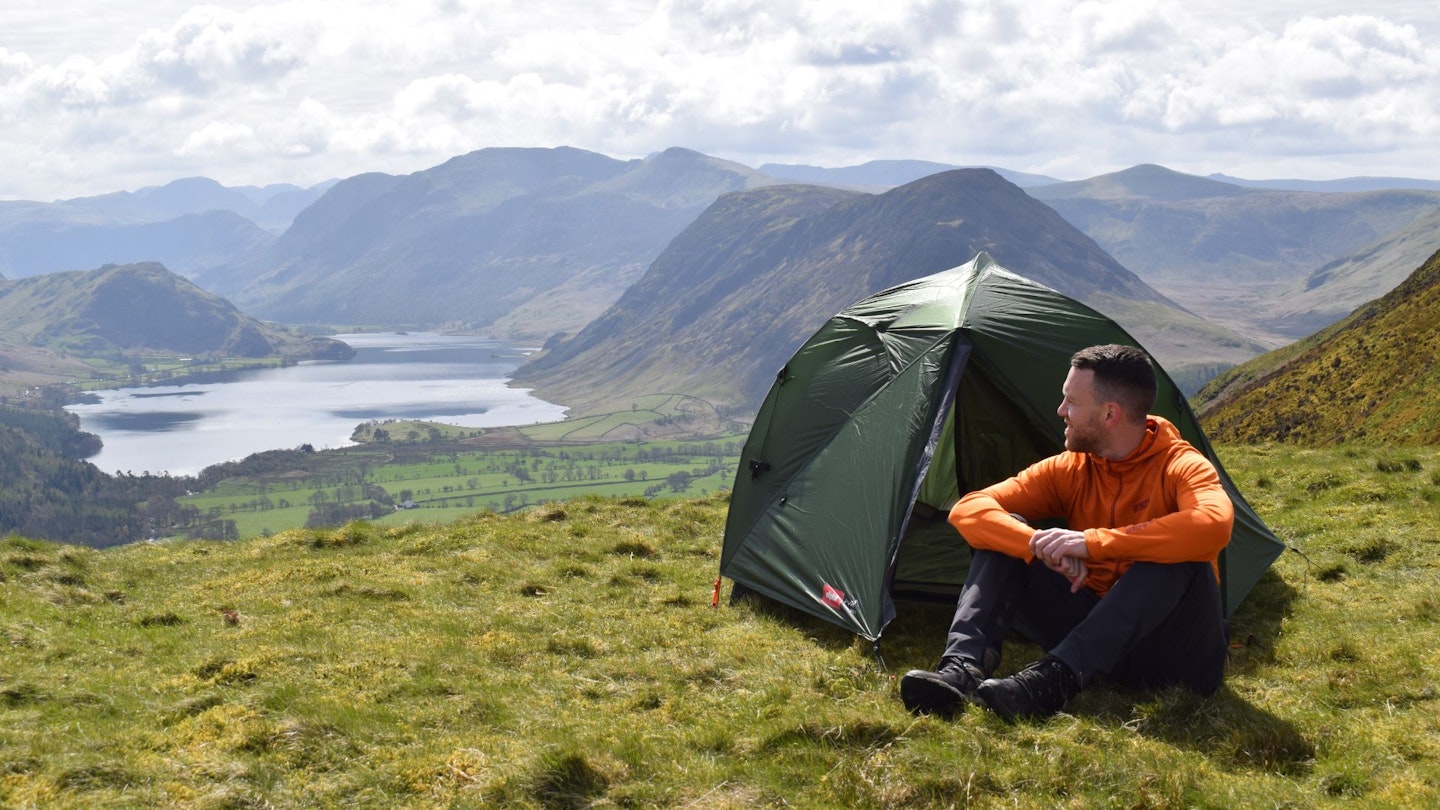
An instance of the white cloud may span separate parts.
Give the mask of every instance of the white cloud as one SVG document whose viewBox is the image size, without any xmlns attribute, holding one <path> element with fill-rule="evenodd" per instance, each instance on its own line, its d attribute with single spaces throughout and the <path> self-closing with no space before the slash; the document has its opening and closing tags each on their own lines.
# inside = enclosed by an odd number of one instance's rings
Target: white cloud
<svg viewBox="0 0 1440 810">
<path fill-rule="evenodd" d="M 1440 138 L 1440 53 L 1431 29 L 1416 28 L 1425 6 L 1402 0 L 1375 3 L 1364 15 L 1327 13 L 1325 0 L 1294 5 L 1300 14 L 1263 18 L 1254 0 L 1225 0 L 1205 8 L 1171 0 L 922 0 L 876 4 L 868 0 L 689 0 L 530 3 L 523 0 L 438 0 L 400 4 L 335 0 L 236 1 L 195 7 L 162 0 L 154 6 L 167 14 L 108 42 L 93 20 L 75 27 L 92 47 L 66 55 L 48 47 L 41 58 L 0 40 L 0 149 L 36 157 L 0 167 L 0 197 L 103 193 L 147 173 L 143 185 L 201 173 L 232 183 L 308 182 L 367 171 L 414 171 L 465 151 L 492 145 L 573 145 L 625 157 L 679 144 L 755 165 L 770 159 L 837 164 L 885 157 L 909 157 L 1088 175 L 1146 161 L 1204 173 L 1289 162 L 1310 172 L 1435 174 Z M 13 28 L 55 2 L 0 12 L 0 21 Z M 95 15 L 123 13 L 103 5 L 70 3 Z"/>
<path fill-rule="evenodd" d="M 185 156 L 197 156 L 210 159 L 223 160 L 228 155 L 238 153 L 253 154 L 262 147 L 253 128 L 247 124 L 234 122 L 211 121 L 201 128 L 189 134 L 178 150 L 178 154 Z"/>
<path fill-rule="evenodd" d="M 7 84 L 13 80 L 26 74 L 33 70 L 32 60 L 26 55 L 22 53 L 13 53 L 4 47 L 0 47 L 0 85 Z"/>
<path fill-rule="evenodd" d="M 1370 17 L 1350 16 L 1325 19 L 1306 18 L 1287 25 L 1282 32 L 1255 36 L 1187 74 L 1172 77 L 1167 93 L 1155 95 L 1165 108 L 1141 109 L 1171 131 L 1201 131 L 1238 127 L 1256 135 L 1255 150 L 1280 154 L 1295 148 L 1295 140 L 1310 139 L 1310 148 L 1344 152 L 1369 144 L 1381 150 L 1408 141 L 1417 147 L 1440 136 L 1434 121 L 1440 106 L 1440 49 L 1422 42 L 1414 29 Z"/>
</svg>

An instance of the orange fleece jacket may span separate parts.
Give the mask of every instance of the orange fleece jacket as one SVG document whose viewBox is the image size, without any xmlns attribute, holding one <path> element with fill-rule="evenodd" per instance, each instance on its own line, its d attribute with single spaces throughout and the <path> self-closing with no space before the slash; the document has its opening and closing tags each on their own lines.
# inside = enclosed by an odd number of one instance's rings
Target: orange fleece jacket
<svg viewBox="0 0 1440 810">
<path fill-rule="evenodd" d="M 1111 461 L 1100 456 L 1066 451 L 1038 462 L 1009 479 L 966 495 L 951 510 L 949 520 L 973 548 L 994 550 L 1028 561 L 1034 558 L 1027 545 L 1035 530 L 1011 515 L 1019 515 L 1032 524 L 1052 517 L 1066 520 L 1069 528 L 1083 531 L 1089 556 L 1086 586 L 1102 597 L 1133 562 L 1210 562 L 1218 577 L 1218 555 L 1229 541 L 1233 522 L 1233 507 L 1210 460 L 1181 438 L 1178 428 L 1162 417 L 1148 416 L 1146 436 L 1138 448 L 1123 460 Z"/>
</svg>

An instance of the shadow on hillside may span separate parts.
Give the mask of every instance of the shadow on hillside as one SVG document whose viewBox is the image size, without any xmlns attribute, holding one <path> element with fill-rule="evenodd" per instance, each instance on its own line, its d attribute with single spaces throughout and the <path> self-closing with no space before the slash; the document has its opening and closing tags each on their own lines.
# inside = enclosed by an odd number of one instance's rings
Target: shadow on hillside
<svg viewBox="0 0 1440 810">
<path fill-rule="evenodd" d="M 1294 724 L 1252 704 L 1224 683 L 1216 694 L 1205 698 L 1177 688 L 1157 693 L 1131 692 L 1115 686 L 1112 700 L 1130 706 L 1109 705 L 1110 712 L 1120 708 L 1118 721 L 1129 724 L 1141 734 L 1211 757 L 1224 768 L 1300 775 L 1309 771 L 1316 755 L 1315 747 Z M 1231 619 L 1231 646 L 1226 678 L 1249 673 L 1276 660 L 1275 651 L 1283 625 L 1292 612 L 1298 591 L 1272 567 L 1264 574 Z"/>
<path fill-rule="evenodd" d="M 1231 674 L 1251 672 L 1257 665 L 1272 663 L 1275 659 L 1275 647 L 1285 620 L 1291 615 L 1297 590 L 1280 576 L 1273 567 L 1266 572 L 1231 618 L 1231 651 L 1227 670 Z"/>
<path fill-rule="evenodd" d="M 1303 735 L 1296 725 L 1248 702 L 1227 685 L 1223 685 L 1217 693 L 1208 697 L 1201 697 L 1177 688 L 1139 699 L 1151 702 L 1133 709 L 1124 716 L 1140 718 L 1128 720 L 1126 724 L 1140 734 L 1208 757 L 1221 768 L 1298 776 L 1309 772 L 1316 757 L 1316 746 Z"/>
</svg>

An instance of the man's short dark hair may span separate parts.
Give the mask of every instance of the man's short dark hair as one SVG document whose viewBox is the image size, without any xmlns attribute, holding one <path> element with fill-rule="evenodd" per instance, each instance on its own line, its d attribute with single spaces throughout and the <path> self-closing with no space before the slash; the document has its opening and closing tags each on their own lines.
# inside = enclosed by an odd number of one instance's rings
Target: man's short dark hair
<svg viewBox="0 0 1440 810">
<path fill-rule="evenodd" d="M 1070 360 L 1071 368 L 1094 371 L 1097 395 L 1104 401 L 1118 402 L 1131 422 L 1142 422 L 1154 405 L 1157 393 L 1157 386 L 1154 368 L 1146 354 L 1138 348 L 1116 344 L 1108 344 L 1088 347 L 1075 353 Z"/>
</svg>

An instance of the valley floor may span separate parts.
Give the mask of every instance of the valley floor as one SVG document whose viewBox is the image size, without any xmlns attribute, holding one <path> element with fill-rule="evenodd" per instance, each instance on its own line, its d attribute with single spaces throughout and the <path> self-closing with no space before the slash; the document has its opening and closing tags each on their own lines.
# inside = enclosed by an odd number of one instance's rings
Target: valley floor
<svg viewBox="0 0 1440 810">
<path fill-rule="evenodd" d="M 1279 348 L 1306 336 L 1276 328 L 1274 316 L 1270 312 L 1274 300 L 1294 287 L 1294 281 L 1238 283 L 1203 280 L 1148 280 L 1150 286 L 1199 317 L 1228 329 L 1269 349 Z"/>
</svg>

